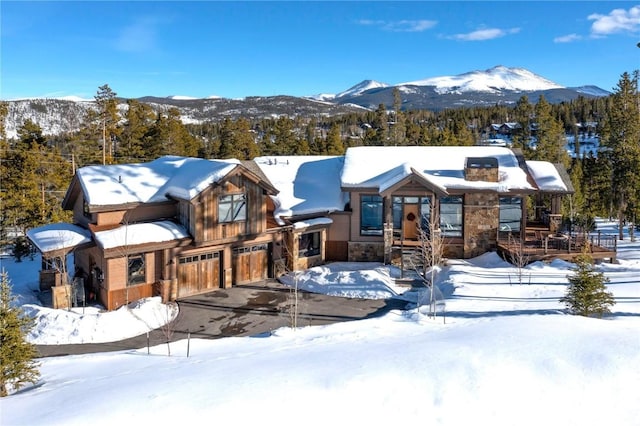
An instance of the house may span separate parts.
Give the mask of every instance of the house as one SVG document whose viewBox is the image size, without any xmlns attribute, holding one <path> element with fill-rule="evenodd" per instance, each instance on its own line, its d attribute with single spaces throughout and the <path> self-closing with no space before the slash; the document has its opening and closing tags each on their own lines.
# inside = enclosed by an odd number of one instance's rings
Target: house
<svg viewBox="0 0 640 426">
<path fill-rule="evenodd" d="M 167 300 L 205 292 L 216 288 L 264 280 L 268 275 L 275 246 L 280 234 L 269 229 L 267 217 L 267 197 L 278 193 L 264 178 L 235 160 L 211 160 L 165 156 L 149 163 L 82 167 L 74 176 L 63 201 L 63 208 L 73 211 L 74 228 L 59 223 L 59 229 L 41 228 L 31 230 L 27 235 L 43 254 L 43 271 L 50 270 L 50 260 L 57 256 L 46 243 L 44 231 L 61 241 L 56 253 L 67 253 L 75 249 L 75 278 L 81 278 L 86 295 L 92 294 L 110 310 L 135 300 L 155 294 L 162 294 Z M 88 231 L 92 243 L 81 247 L 67 242 Z"/>
<path fill-rule="evenodd" d="M 520 152 L 503 147 L 413 147 L 350 147 L 344 156 L 319 156 L 257 157 L 253 161 L 215 160 L 166 156 L 148 163 L 82 167 L 73 178 L 62 205 L 73 212 L 73 224 L 56 224 L 30 230 L 28 237 L 43 254 L 42 287 L 65 288 L 64 279 L 50 278 L 61 274 L 61 259 L 74 249 L 76 286 L 80 285 L 110 310 L 146 296 L 161 295 L 167 301 L 220 288 L 261 282 L 291 270 L 300 270 L 329 261 L 392 261 L 394 249 L 416 245 L 420 229 L 433 222 L 445 238 L 445 256 L 465 259 L 499 248 L 501 234 L 524 239 L 528 216 L 525 199 L 534 193 L 540 203 L 550 199 L 543 219 L 558 221 L 560 210 L 558 198 L 573 191 L 561 167 L 542 162 L 525 162 Z"/>
</svg>

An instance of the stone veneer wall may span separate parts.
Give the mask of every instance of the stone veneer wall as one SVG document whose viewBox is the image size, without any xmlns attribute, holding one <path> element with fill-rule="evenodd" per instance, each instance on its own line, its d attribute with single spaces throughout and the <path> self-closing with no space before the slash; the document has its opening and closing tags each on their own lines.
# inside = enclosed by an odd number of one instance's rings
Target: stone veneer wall
<svg viewBox="0 0 640 426">
<path fill-rule="evenodd" d="M 499 224 L 499 198 L 498 194 L 492 193 L 465 194 L 464 219 L 464 257 L 469 258 L 477 256 L 497 248 L 497 232 Z"/>
<path fill-rule="evenodd" d="M 348 261 L 353 262 L 384 262 L 385 250 L 384 242 L 348 242 Z"/>
<path fill-rule="evenodd" d="M 477 181 L 494 182 L 498 182 L 499 178 L 499 173 L 498 168 L 492 168 L 465 168 L 465 179 L 468 181 Z"/>
</svg>

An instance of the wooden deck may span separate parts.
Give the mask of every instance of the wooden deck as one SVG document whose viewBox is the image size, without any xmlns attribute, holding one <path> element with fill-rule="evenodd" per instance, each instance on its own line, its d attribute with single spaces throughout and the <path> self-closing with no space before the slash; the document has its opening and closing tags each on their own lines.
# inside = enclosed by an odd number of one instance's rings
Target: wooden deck
<svg viewBox="0 0 640 426">
<path fill-rule="evenodd" d="M 612 235 L 604 235 L 600 233 L 585 235 L 576 233 L 559 235 L 552 234 L 547 230 L 534 227 L 527 228 L 523 239 L 517 236 L 505 235 L 500 235 L 498 239 L 498 253 L 509 261 L 526 264 L 531 262 L 558 259 L 571 261 L 583 251 L 584 247 L 588 244 L 590 253 L 594 260 L 601 260 L 608 259 L 611 263 L 615 262 L 617 247 L 617 238 Z"/>
</svg>

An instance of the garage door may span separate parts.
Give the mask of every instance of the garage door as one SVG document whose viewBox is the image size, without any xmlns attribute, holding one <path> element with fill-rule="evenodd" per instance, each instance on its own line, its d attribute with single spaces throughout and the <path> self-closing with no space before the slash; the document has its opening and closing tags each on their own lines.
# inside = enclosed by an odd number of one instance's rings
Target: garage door
<svg viewBox="0 0 640 426">
<path fill-rule="evenodd" d="M 217 289 L 220 285 L 220 251 L 189 256 L 185 256 L 178 259 L 177 275 L 178 277 L 178 297 L 184 297 Z"/>
<path fill-rule="evenodd" d="M 247 247 L 240 247 L 233 249 L 233 266 L 234 284 L 245 284 L 265 280 L 268 275 L 268 244 L 260 244 Z"/>
</svg>

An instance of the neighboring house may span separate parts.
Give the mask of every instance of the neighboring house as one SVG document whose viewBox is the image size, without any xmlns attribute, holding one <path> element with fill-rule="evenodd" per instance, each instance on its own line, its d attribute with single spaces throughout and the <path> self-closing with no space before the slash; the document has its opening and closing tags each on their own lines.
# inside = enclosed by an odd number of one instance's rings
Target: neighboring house
<svg viewBox="0 0 640 426">
<path fill-rule="evenodd" d="M 60 262 L 51 261 L 75 249 L 75 276 L 83 278 L 86 290 L 93 293 L 110 310 L 140 298 L 158 294 L 168 300 L 206 292 L 221 287 L 259 282 L 287 271 L 303 269 L 329 261 L 391 261 L 390 253 L 398 247 L 416 245 L 419 226 L 424 227 L 433 221 L 445 236 L 445 254 L 449 257 L 469 258 L 498 248 L 500 233 L 523 237 L 527 225 L 526 196 L 546 193 L 535 200 L 551 199 L 546 217 L 559 217 L 560 197 L 573 191 L 561 167 L 542 162 L 527 163 L 518 152 L 503 147 L 353 147 L 343 156 L 320 156 L 258 157 L 252 161 L 212 160 L 167 156 L 145 164 L 90 166 L 79 169 L 64 198 L 63 207 L 73 211 L 74 224 L 49 225 L 29 231 L 28 236 L 43 254 L 43 276 L 48 277 Z M 47 278 L 47 285 L 64 284 L 59 280 Z"/>
</svg>

